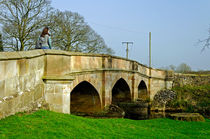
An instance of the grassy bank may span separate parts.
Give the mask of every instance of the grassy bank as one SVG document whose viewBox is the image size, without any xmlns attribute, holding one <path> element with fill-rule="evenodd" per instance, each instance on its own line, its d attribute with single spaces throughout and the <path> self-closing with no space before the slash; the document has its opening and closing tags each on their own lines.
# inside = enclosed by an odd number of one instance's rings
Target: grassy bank
<svg viewBox="0 0 210 139">
<path fill-rule="evenodd" d="M 139 120 L 139 121 L 132 120 L 126 119 L 94 119 L 79 117 L 71 115 L 58 113 L 47 111 L 42 110 L 31 114 L 17 114 L 13 116 L 7 117 L 6 119 L 0 120 L 0 138 L 133 138 L 195 138 L 208 138 L 210 135 L 210 120 L 208 119 L 204 122 L 190 122 L 176 121 L 168 119 Z"/>
</svg>

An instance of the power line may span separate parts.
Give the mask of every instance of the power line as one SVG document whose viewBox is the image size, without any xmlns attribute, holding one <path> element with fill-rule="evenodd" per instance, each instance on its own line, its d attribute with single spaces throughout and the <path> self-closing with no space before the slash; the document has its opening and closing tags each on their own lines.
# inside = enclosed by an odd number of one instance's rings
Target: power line
<svg viewBox="0 0 210 139">
<path fill-rule="evenodd" d="M 102 27 L 103 27 L 111 29 L 123 31 L 128 32 L 136 33 L 145 34 L 143 35 L 147 36 L 147 33 L 145 32 L 136 31 L 128 29 L 116 27 L 112 26 L 99 24 L 91 21 L 92 22 L 88 22 Z"/>
</svg>

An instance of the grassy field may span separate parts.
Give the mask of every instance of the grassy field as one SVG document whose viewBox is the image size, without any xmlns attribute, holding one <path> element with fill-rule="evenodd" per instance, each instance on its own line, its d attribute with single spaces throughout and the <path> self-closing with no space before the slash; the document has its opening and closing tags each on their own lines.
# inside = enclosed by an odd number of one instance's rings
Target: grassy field
<svg viewBox="0 0 210 139">
<path fill-rule="evenodd" d="M 176 121 L 168 119 L 139 120 L 119 119 L 96 119 L 86 118 L 65 114 L 58 113 L 42 110 L 41 110 L 31 114 L 24 114 L 20 113 L 13 116 L 7 117 L 6 119 L 0 120 L 0 138 L 63 138 L 92 138 L 96 139 L 101 138 L 130 138 L 134 139 L 135 138 L 210 138 L 210 120 L 206 118 L 206 122 L 188 122 Z"/>
</svg>

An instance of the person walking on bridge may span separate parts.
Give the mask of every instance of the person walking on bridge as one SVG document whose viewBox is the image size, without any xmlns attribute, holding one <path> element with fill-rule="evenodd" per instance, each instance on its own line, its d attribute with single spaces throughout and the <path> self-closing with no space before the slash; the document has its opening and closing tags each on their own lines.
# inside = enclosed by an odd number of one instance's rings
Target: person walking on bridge
<svg viewBox="0 0 210 139">
<path fill-rule="evenodd" d="M 37 46 L 36 44 L 36 49 L 51 49 L 51 37 L 49 36 L 51 36 L 49 32 L 49 28 L 47 27 L 45 27 L 42 32 L 42 33 L 39 38 L 38 41 Z"/>
</svg>

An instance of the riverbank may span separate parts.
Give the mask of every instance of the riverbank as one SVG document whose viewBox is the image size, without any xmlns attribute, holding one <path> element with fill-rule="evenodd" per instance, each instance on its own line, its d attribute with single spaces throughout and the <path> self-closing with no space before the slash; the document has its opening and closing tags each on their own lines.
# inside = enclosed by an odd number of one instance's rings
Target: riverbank
<svg viewBox="0 0 210 139">
<path fill-rule="evenodd" d="M 8 117 L 4 119 L 0 120 L 0 138 L 208 138 L 210 135 L 210 120 L 206 118 L 206 122 L 187 122 L 171 120 L 166 118 L 147 120 L 141 120 L 119 119 L 94 119 L 81 117 L 65 114 L 52 112 L 50 111 L 41 110 L 31 114 L 20 113 L 13 116 Z"/>
<path fill-rule="evenodd" d="M 210 85 L 206 85 L 194 86 L 186 85 L 181 87 L 179 86 L 174 87 L 172 90 L 176 92 L 176 97 L 174 100 L 170 101 L 166 104 L 166 107 L 170 109 L 179 109 L 183 111 L 184 112 L 190 112 L 199 113 L 203 115 L 208 118 L 210 118 Z"/>
</svg>

